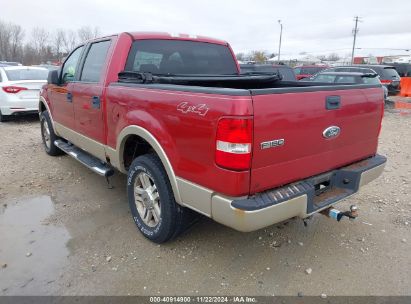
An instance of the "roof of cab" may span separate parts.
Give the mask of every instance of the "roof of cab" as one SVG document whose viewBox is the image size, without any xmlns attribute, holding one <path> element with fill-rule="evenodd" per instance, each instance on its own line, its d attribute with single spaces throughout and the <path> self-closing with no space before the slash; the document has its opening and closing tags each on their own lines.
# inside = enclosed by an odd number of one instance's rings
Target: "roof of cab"
<svg viewBox="0 0 411 304">
<path fill-rule="evenodd" d="M 213 38 L 202 36 L 183 34 L 175 34 L 164 32 L 129 32 L 126 34 L 130 34 L 135 40 L 151 39 L 155 39 L 178 40 L 183 40 L 203 42 L 223 45 L 227 45 L 229 44 L 225 41 Z"/>
</svg>

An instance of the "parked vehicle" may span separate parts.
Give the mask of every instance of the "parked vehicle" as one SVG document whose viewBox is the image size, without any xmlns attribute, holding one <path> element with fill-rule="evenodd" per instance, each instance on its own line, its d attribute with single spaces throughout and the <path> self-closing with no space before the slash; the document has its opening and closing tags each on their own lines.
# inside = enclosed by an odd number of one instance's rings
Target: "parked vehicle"
<svg viewBox="0 0 411 304">
<path fill-rule="evenodd" d="M 46 64 L 42 64 L 37 66 L 40 67 L 45 68 L 50 71 L 51 70 L 56 70 L 60 68 L 58 65 Z"/>
<path fill-rule="evenodd" d="M 309 78 L 314 75 L 327 68 L 329 67 L 325 65 L 302 65 L 304 66 L 300 66 L 294 67 L 294 71 L 298 80 Z"/>
<path fill-rule="evenodd" d="M 398 73 L 400 77 L 411 77 L 411 64 L 409 63 L 391 63 L 393 64 L 389 64 L 394 67 Z"/>
<path fill-rule="evenodd" d="M 6 67 L 0 67 L 0 121 L 6 121 L 11 115 L 30 114 L 38 113 L 38 107 L 39 93 L 42 86 L 47 83 L 48 70 L 43 68 L 20 66 L 8 66 Z"/>
<path fill-rule="evenodd" d="M 310 82 L 284 82 L 276 75 L 240 75 L 238 65 L 231 48 L 227 42 L 209 38 L 184 35 L 174 36 L 162 33 L 124 33 L 88 41 L 73 50 L 59 71 L 50 71 L 48 83 L 41 92 L 39 107 L 42 138 L 46 152 L 53 156 L 65 152 L 102 176 L 110 177 L 116 169 L 127 175 L 127 191 L 132 217 L 140 232 L 147 238 L 159 244 L 175 237 L 190 223 L 193 210 L 239 231 L 254 231 L 294 217 L 306 218 L 317 212 L 322 212 L 340 220 L 342 216 L 355 217 L 354 209 L 342 213 L 330 207 L 342 199 L 353 194 L 382 173 L 387 158 L 376 154 L 383 111 L 383 100 L 380 85 L 374 84 L 341 85 Z"/>
<path fill-rule="evenodd" d="M 399 93 L 400 89 L 400 77 L 397 72 L 393 66 L 383 65 L 366 65 L 360 64 L 362 65 L 345 66 L 335 67 L 328 69 L 328 71 L 343 72 L 354 72 L 377 73 L 379 76 L 382 84 L 387 87 L 389 94 L 395 95 Z"/>
<path fill-rule="evenodd" d="M 379 77 L 375 72 L 366 73 L 360 72 L 333 72 L 332 69 L 328 69 L 321 72 L 310 78 L 310 80 L 316 82 L 335 83 L 358 84 L 381 84 Z M 384 100 L 388 100 L 388 90 L 385 86 L 381 85 L 383 90 Z"/>
<path fill-rule="evenodd" d="M 0 64 L 7 66 L 22 66 L 22 64 L 18 62 L 1 61 L 0 61 Z"/>
<path fill-rule="evenodd" d="M 277 74 L 281 75 L 283 81 L 295 81 L 297 80 L 293 68 L 290 67 L 286 65 L 263 64 L 240 64 L 241 75 L 242 74 L 257 74 L 261 73 L 272 74 Z"/>
</svg>

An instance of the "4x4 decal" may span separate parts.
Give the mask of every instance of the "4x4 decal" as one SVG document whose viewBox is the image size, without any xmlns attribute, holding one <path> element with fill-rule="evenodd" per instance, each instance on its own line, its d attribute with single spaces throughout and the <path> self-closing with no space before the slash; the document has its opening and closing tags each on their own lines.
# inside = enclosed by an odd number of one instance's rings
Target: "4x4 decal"
<svg viewBox="0 0 411 304">
<path fill-rule="evenodd" d="M 182 102 L 177 106 L 177 110 L 185 114 L 190 113 L 195 113 L 201 116 L 205 116 L 209 110 L 209 109 L 206 104 L 191 105 L 190 106 L 188 102 Z"/>
</svg>

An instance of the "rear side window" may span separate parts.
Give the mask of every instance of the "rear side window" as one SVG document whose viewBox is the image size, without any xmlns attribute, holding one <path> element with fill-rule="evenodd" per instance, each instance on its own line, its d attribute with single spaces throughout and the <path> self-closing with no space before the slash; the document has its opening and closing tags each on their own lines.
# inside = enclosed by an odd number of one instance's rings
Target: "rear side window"
<svg viewBox="0 0 411 304">
<path fill-rule="evenodd" d="M 236 63 L 231 52 L 227 46 L 223 45 L 193 41 L 173 40 L 138 40 L 133 43 L 126 65 L 126 71 L 145 72 L 149 72 L 155 74 L 184 74 L 193 75 L 197 74 L 204 75 L 232 75 L 238 73 Z"/>
<path fill-rule="evenodd" d="M 80 79 L 80 81 L 87 82 L 99 82 L 101 78 L 103 68 L 105 64 L 107 55 L 111 42 L 112 41 L 109 40 L 93 43 L 90 48 L 86 57 Z"/>
<path fill-rule="evenodd" d="M 26 69 L 15 69 L 5 70 L 6 75 L 9 81 L 30 80 L 46 80 L 48 76 L 48 70 L 44 69 L 32 69 L 28 68 Z"/>
</svg>

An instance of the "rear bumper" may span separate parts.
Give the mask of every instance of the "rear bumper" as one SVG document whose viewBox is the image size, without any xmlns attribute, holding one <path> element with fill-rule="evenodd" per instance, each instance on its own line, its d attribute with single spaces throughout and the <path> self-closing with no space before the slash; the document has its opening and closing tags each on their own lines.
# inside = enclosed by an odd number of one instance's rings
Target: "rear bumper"
<svg viewBox="0 0 411 304">
<path fill-rule="evenodd" d="M 396 85 L 387 85 L 386 87 L 388 91 L 388 94 L 391 95 L 395 95 L 399 93 L 400 93 L 401 89 L 400 84 Z"/>
<path fill-rule="evenodd" d="M 38 113 L 38 107 L 30 107 L 28 108 L 24 107 L 20 107 L 16 105 L 17 106 L 4 106 L 0 107 L 0 108 L 2 115 L 17 115 L 30 114 L 34 114 Z"/>
<path fill-rule="evenodd" d="M 305 218 L 328 207 L 333 204 L 355 193 L 363 186 L 380 176 L 384 169 L 386 161 L 384 156 L 377 155 L 372 157 L 339 169 L 335 170 L 278 188 L 259 193 L 251 197 L 238 199 L 225 197 L 220 195 L 214 195 L 212 199 L 212 218 L 216 221 L 237 230 L 246 232 L 260 229 L 275 224 L 293 217 Z"/>
</svg>

